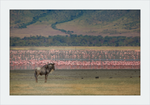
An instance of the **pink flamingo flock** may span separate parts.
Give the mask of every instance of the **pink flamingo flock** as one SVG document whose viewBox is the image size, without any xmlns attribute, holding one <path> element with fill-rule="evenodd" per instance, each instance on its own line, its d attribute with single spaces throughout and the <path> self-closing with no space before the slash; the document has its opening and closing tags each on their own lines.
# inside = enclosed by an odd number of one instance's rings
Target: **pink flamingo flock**
<svg viewBox="0 0 150 105">
<path fill-rule="evenodd" d="M 20 50 L 14 51 L 16 50 L 11 50 L 10 53 L 10 68 L 11 70 L 18 69 L 33 69 L 38 66 L 42 66 L 48 63 L 52 63 L 51 62 L 55 63 L 55 68 L 58 69 L 140 69 L 140 51 L 138 50 L 95 50 Z"/>
</svg>

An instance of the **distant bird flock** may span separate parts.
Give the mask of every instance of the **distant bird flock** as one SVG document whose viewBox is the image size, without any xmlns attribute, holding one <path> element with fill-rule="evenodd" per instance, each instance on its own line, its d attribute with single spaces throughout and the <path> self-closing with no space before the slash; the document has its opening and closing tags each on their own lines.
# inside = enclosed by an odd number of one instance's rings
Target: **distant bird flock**
<svg viewBox="0 0 150 105">
<path fill-rule="evenodd" d="M 10 53 L 10 68 L 11 70 L 18 69 L 33 69 L 38 66 L 42 66 L 49 63 L 55 63 L 55 69 L 140 69 L 140 50 L 11 50 Z"/>
</svg>

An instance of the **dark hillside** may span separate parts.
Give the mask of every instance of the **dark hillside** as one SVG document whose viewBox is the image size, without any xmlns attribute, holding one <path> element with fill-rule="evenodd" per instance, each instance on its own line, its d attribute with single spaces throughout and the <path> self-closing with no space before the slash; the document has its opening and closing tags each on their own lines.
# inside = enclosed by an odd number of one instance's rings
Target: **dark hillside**
<svg viewBox="0 0 150 105">
<path fill-rule="evenodd" d="M 11 27 L 18 28 L 26 28 L 26 26 L 34 23 L 39 19 L 39 17 L 43 16 L 41 15 L 45 15 L 49 12 L 48 11 L 36 10 L 10 10 L 10 27 L 13 28 Z"/>
<path fill-rule="evenodd" d="M 33 35 L 33 36 L 37 35 L 48 36 L 53 34 L 54 35 L 59 35 L 63 33 L 66 35 L 74 34 L 79 35 L 94 35 L 111 36 L 109 35 L 118 36 L 139 36 L 140 30 L 140 10 L 10 10 L 10 18 L 11 36 L 18 36 L 20 35 L 21 37 Z M 37 30 L 33 28 L 37 26 L 42 26 L 38 28 L 42 29 L 41 30 L 41 35 L 38 30 Z M 50 27 L 45 30 L 44 31 L 44 27 Z M 29 26 L 34 25 L 31 27 Z M 27 29 L 22 29 L 25 28 Z"/>
<path fill-rule="evenodd" d="M 64 22 L 72 20 L 77 16 L 82 14 L 82 11 L 66 10 L 11 10 L 10 13 L 10 19 L 11 27 L 20 28 L 26 28 L 26 26 L 33 24 L 37 22 L 48 21 L 53 21 L 53 23 L 58 22 Z"/>
</svg>

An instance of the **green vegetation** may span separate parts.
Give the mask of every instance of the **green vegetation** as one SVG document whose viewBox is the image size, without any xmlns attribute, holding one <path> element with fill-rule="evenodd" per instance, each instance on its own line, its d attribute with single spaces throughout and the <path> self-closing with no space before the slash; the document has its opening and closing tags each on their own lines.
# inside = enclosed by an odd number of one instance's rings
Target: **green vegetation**
<svg viewBox="0 0 150 105">
<path fill-rule="evenodd" d="M 10 46 L 140 46 L 140 37 L 124 37 L 126 36 L 108 37 L 110 36 L 103 37 L 99 35 L 100 36 L 81 36 L 83 35 L 76 36 L 78 35 L 62 36 L 58 35 L 56 36 L 51 36 L 47 37 L 41 36 L 34 36 L 21 38 L 17 37 L 10 37 Z"/>
</svg>

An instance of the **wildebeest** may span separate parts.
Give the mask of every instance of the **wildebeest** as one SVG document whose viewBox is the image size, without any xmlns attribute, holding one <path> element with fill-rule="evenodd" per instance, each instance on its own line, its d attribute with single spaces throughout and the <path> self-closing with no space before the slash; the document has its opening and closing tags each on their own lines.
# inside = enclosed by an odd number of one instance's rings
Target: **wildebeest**
<svg viewBox="0 0 150 105">
<path fill-rule="evenodd" d="M 52 63 L 48 63 L 50 64 L 47 64 L 42 67 L 37 67 L 35 70 L 34 77 L 35 75 L 36 82 L 38 82 L 38 78 L 36 78 L 40 75 L 45 75 L 45 82 L 47 82 L 47 80 L 48 74 L 55 70 L 55 66 L 54 65 L 56 64 Z"/>
</svg>

